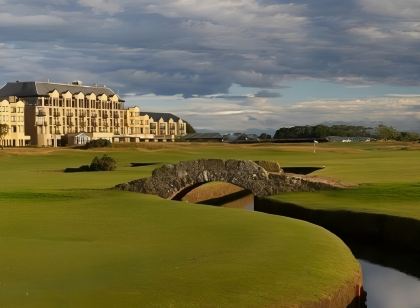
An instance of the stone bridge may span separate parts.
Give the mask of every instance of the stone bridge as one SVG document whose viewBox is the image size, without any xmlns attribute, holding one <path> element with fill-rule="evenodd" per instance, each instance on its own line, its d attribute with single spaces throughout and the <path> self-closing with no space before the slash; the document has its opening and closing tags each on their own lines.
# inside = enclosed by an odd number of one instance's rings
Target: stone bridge
<svg viewBox="0 0 420 308">
<path fill-rule="evenodd" d="M 311 191 L 325 189 L 341 188 L 341 185 L 317 178 L 293 174 L 285 173 L 281 168 L 277 162 L 265 161 L 235 160 L 207 159 L 199 159 L 201 160 L 183 161 L 176 164 L 167 164 L 154 170 L 151 177 L 139 179 L 126 183 L 117 185 L 115 189 L 157 195 L 163 198 L 170 199 L 180 200 L 190 191 L 197 187 L 209 182 L 217 181 L 230 183 L 246 189 L 259 197 L 274 195 L 282 192 L 303 191 Z"/>
</svg>

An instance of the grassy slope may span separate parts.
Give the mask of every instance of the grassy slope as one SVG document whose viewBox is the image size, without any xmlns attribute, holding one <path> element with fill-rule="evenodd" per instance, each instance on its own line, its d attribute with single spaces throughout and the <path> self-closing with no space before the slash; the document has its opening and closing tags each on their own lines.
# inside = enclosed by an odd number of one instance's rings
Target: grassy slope
<svg viewBox="0 0 420 308">
<path fill-rule="evenodd" d="M 24 151 L 5 151 L 0 153 L 0 167 L 2 178 L 0 194 L 0 301 L 3 306 L 135 306 L 141 303 L 145 306 L 255 306 L 292 303 L 315 300 L 327 295 L 346 280 L 348 276 L 358 270 L 358 266 L 347 247 L 333 235 L 316 226 L 290 219 L 243 211 L 177 203 L 139 194 L 101 190 L 121 182 L 148 175 L 153 167 L 131 168 L 127 165 L 133 161 L 174 161 L 199 157 L 236 157 L 238 152 L 236 148 L 170 146 L 165 149 L 113 149 L 111 155 L 119 160 L 120 170 L 110 173 L 89 173 L 65 174 L 61 172 L 63 168 L 87 163 L 97 152 L 65 150 L 46 152 L 42 150 Z M 241 158 L 272 159 L 279 154 L 278 148 L 251 148 L 241 152 Z"/>
<path fill-rule="evenodd" d="M 326 170 L 316 173 L 323 176 L 329 176 L 346 181 L 350 183 L 361 184 L 357 187 L 349 190 L 283 194 L 272 198 L 287 202 L 291 202 L 311 208 L 331 210 L 345 210 L 383 214 L 420 219 L 420 146 L 415 144 L 409 145 L 405 144 L 391 143 L 387 144 L 338 145 L 344 152 L 337 151 L 335 157 L 329 157 L 325 160 Z M 324 151 L 330 151 L 330 145 L 324 145 Z M 321 149 L 321 159 L 327 156 Z"/>
<path fill-rule="evenodd" d="M 291 193 L 279 195 L 272 198 L 286 202 L 290 202 L 310 208 L 328 210 L 347 210 L 359 212 L 376 213 L 412 218 L 420 220 L 420 183 L 397 184 L 361 185 L 360 187 L 343 191 L 326 191 L 310 193 Z"/>
</svg>

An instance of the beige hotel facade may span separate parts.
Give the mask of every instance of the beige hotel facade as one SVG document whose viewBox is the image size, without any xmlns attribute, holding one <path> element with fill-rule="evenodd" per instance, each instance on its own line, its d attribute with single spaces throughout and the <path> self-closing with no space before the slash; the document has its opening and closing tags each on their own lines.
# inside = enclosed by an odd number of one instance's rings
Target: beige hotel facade
<svg viewBox="0 0 420 308">
<path fill-rule="evenodd" d="M 79 81 L 68 84 L 45 82 L 21 82 L 17 81 L 8 83 L 0 90 L 0 122 L 9 125 L 9 133 L 5 139 L 5 146 L 23 146 L 28 145 L 47 146 L 81 145 L 91 140 L 100 139 L 106 139 L 112 142 L 143 142 L 174 141 L 177 136 L 182 136 L 186 134 L 186 123 L 178 117 L 170 113 L 143 112 L 136 106 L 125 108 L 124 101 L 112 90 L 104 86 L 85 86 Z"/>
</svg>

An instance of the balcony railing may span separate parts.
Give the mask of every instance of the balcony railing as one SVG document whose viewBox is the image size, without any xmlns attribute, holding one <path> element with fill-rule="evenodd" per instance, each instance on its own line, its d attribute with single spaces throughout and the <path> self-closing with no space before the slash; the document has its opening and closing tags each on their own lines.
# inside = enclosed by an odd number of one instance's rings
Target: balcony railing
<svg viewBox="0 0 420 308">
<path fill-rule="evenodd" d="M 73 117 L 74 115 L 74 113 L 72 112 L 68 112 L 67 115 L 67 117 Z"/>
<path fill-rule="evenodd" d="M 55 111 L 53 114 L 54 117 L 60 117 L 61 115 L 62 114 L 58 111 Z"/>
<path fill-rule="evenodd" d="M 115 112 L 114 114 L 114 118 L 119 118 L 120 116 L 118 112 Z"/>
</svg>

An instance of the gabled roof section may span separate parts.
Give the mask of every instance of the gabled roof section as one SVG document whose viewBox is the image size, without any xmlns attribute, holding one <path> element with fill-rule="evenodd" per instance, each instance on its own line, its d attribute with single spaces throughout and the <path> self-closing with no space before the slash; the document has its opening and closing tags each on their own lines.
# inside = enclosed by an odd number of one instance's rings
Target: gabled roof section
<svg viewBox="0 0 420 308">
<path fill-rule="evenodd" d="M 173 121 L 177 122 L 181 119 L 179 117 L 171 113 L 166 113 L 148 112 L 140 112 L 140 115 L 143 116 L 147 115 L 157 121 L 161 118 L 166 122 L 168 122 L 171 117 L 173 120 Z"/>
<path fill-rule="evenodd" d="M 74 95 L 75 94 L 82 93 L 86 95 L 93 93 L 96 95 L 106 94 L 109 97 L 114 95 L 118 96 L 119 101 L 124 102 L 114 91 L 107 87 L 103 86 L 88 86 L 82 85 L 66 84 L 46 82 L 40 82 L 31 81 L 27 82 L 11 82 L 7 83 L 4 87 L 0 89 L 0 97 L 7 97 L 11 96 L 24 97 L 29 97 L 48 96 L 48 94 L 56 90 L 60 93 L 64 93 L 68 91 Z"/>
</svg>

